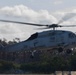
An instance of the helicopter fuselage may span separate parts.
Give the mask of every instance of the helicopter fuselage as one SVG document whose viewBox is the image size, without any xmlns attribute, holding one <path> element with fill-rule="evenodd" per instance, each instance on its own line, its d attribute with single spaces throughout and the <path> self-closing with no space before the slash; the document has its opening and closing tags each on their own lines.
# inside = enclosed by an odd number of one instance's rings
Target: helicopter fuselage
<svg viewBox="0 0 76 75">
<path fill-rule="evenodd" d="M 10 52 L 17 51 L 22 51 L 37 50 L 46 50 L 50 49 L 59 48 L 61 47 L 65 49 L 69 49 L 75 47 L 76 45 L 76 36 L 73 32 L 69 31 L 59 30 L 48 30 L 50 31 L 45 31 L 38 33 L 36 33 L 32 35 L 26 40 L 22 42 L 12 45 L 8 46 L 4 48 L 4 51 L 12 51 Z"/>
</svg>

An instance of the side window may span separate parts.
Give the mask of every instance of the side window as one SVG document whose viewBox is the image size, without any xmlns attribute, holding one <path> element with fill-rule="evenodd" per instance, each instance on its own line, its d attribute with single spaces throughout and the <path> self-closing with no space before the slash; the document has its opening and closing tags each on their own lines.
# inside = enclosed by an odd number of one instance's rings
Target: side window
<svg viewBox="0 0 76 75">
<path fill-rule="evenodd" d="M 25 41 L 27 41 L 35 39 L 38 37 L 38 33 L 34 33 L 36 34 L 30 35 L 32 36 Z"/>
<path fill-rule="evenodd" d="M 68 36 L 70 37 L 68 38 L 74 38 L 75 36 L 75 34 L 71 33 L 70 32 Z"/>
</svg>

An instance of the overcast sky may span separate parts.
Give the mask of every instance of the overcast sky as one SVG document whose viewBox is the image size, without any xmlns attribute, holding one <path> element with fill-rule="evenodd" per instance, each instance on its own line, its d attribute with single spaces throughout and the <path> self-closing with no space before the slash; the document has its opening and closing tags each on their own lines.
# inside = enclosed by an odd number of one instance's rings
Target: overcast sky
<svg viewBox="0 0 76 75">
<path fill-rule="evenodd" d="M 49 24 L 56 23 L 60 22 L 61 25 L 76 25 L 76 0 L 0 0 L 0 19 L 9 20 L 20 21 L 25 22 L 29 22 L 43 24 Z M 37 27 L 24 25 L 18 24 L 8 23 L 4 23 L 0 22 L 0 38 L 6 38 L 7 40 L 11 40 L 15 38 L 20 38 L 21 40 L 25 40 L 32 34 L 39 31 L 39 32 L 41 31 L 45 31 L 43 30 L 36 30 Z M 63 29 L 64 30 L 69 30 L 75 32 L 76 32 L 76 27 L 73 28 L 73 27 L 69 28 L 57 28 L 61 30 Z M 63 20 L 60 19 L 64 18 L 63 19 Z"/>
</svg>

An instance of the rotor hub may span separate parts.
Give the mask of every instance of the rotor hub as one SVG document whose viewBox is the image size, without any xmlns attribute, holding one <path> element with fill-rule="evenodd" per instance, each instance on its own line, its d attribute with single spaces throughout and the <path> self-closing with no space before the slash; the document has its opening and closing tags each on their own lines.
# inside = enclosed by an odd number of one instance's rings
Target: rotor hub
<svg viewBox="0 0 76 75">
<path fill-rule="evenodd" d="M 51 24 L 53 25 L 48 25 L 48 28 L 53 28 L 54 31 L 55 29 L 55 28 L 59 27 L 63 27 L 57 24 Z"/>
</svg>

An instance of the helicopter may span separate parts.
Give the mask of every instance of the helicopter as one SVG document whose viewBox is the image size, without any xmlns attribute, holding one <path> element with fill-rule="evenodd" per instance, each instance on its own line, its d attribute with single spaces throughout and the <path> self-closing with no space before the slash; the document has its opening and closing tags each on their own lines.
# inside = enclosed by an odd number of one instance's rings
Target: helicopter
<svg viewBox="0 0 76 75">
<path fill-rule="evenodd" d="M 20 24 L 24 24 L 28 25 L 37 26 L 44 27 L 40 29 L 47 29 L 52 28 L 53 30 L 44 31 L 40 32 L 37 32 L 33 34 L 26 40 L 12 45 L 4 47 L 4 48 L 1 49 L 4 51 L 10 52 L 25 51 L 31 51 L 32 56 L 34 56 L 34 53 L 38 50 L 44 50 L 42 51 L 47 50 L 54 50 L 55 49 L 59 51 L 60 52 L 65 51 L 63 50 L 68 51 L 72 51 L 70 50 L 76 47 L 76 34 L 70 31 L 60 30 L 56 30 L 56 28 L 61 27 L 75 27 L 76 25 L 67 25 L 69 26 L 65 25 L 63 26 L 58 24 L 54 24 L 48 25 L 40 24 L 30 23 L 22 22 L 7 20 L 0 20 L 0 22 L 16 23 Z"/>
</svg>

